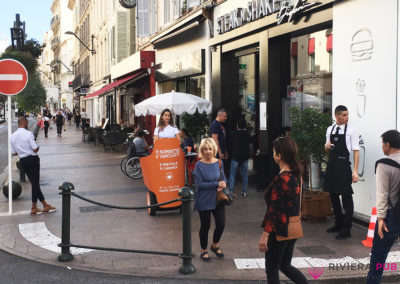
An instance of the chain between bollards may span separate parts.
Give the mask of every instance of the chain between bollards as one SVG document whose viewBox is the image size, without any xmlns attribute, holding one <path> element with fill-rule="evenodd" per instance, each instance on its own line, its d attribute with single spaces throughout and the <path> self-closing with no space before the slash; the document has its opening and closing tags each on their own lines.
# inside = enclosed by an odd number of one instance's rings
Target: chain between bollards
<svg viewBox="0 0 400 284">
<path fill-rule="evenodd" d="M 191 226 L 191 203 L 193 200 L 194 194 L 191 188 L 185 187 L 180 190 L 179 194 L 182 199 L 182 229 L 183 239 L 182 237 L 183 243 L 183 252 L 181 256 L 183 262 L 179 272 L 183 274 L 192 274 L 196 272 L 196 269 L 192 263 L 192 249 Z"/>
<path fill-rule="evenodd" d="M 58 256 L 58 260 L 61 262 L 65 262 L 73 260 L 73 256 L 70 251 L 70 224 L 71 202 L 71 191 L 74 190 L 74 185 L 68 182 L 64 182 L 58 189 L 61 190 L 62 200 L 62 223 L 61 242 L 62 243 L 58 245 L 61 247 L 61 255 Z"/>
</svg>

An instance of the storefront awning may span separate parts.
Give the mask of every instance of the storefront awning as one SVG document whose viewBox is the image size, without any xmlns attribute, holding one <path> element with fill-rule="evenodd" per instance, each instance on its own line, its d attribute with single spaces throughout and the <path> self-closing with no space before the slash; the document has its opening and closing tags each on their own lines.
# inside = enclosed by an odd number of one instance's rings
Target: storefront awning
<svg viewBox="0 0 400 284">
<path fill-rule="evenodd" d="M 131 80 L 137 78 L 146 73 L 147 74 L 145 71 L 141 71 L 134 74 L 130 75 L 126 77 L 115 81 L 92 93 L 85 96 L 85 99 L 87 99 L 99 96 L 106 93 Z"/>
</svg>

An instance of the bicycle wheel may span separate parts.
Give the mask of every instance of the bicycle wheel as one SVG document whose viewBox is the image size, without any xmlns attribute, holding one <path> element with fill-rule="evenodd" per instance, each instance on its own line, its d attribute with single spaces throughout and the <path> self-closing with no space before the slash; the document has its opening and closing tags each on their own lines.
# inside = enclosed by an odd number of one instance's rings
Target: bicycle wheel
<svg viewBox="0 0 400 284">
<path fill-rule="evenodd" d="M 125 171 L 127 176 L 133 179 L 137 180 L 142 178 L 142 171 L 140 165 L 140 159 L 137 157 L 133 157 L 127 160 L 129 161 L 126 162 Z"/>
<path fill-rule="evenodd" d="M 126 170 L 125 172 L 126 166 L 126 164 L 128 160 L 128 157 L 126 157 L 122 159 L 120 164 L 120 168 L 122 172 L 126 175 Z"/>
</svg>

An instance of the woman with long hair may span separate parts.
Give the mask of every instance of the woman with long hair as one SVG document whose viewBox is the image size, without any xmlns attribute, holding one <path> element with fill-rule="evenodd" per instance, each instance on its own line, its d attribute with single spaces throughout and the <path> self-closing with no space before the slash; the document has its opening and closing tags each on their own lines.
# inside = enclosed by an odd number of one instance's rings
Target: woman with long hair
<svg viewBox="0 0 400 284">
<path fill-rule="evenodd" d="M 213 242 L 210 248 L 215 254 L 217 257 L 222 258 L 224 255 L 219 243 L 224 231 L 225 223 L 225 205 L 216 203 L 217 191 L 222 191 L 226 186 L 226 179 L 224 175 L 223 162 L 216 158 L 217 150 L 218 148 L 213 138 L 206 138 L 201 141 L 199 148 L 200 161 L 197 162 L 193 173 L 195 178 L 196 189 L 195 206 L 199 213 L 200 219 L 200 228 L 199 233 L 201 249 L 200 258 L 204 261 L 209 261 L 210 259 L 207 248 L 208 244 L 208 236 L 211 220 L 211 214 L 214 215 L 215 223 L 215 228 L 213 236 Z"/>
<path fill-rule="evenodd" d="M 267 206 L 267 210 L 263 222 L 264 230 L 259 242 L 259 250 L 265 253 L 265 265 L 268 284 L 279 284 L 279 270 L 295 283 L 300 284 L 308 283 L 304 275 L 291 264 L 296 238 L 291 239 L 288 232 L 289 218 L 300 214 L 301 192 L 301 169 L 297 160 L 297 144 L 288 136 L 276 138 L 273 142 L 273 156 L 275 163 L 279 166 L 280 170 L 279 174 L 274 178 L 271 184 L 267 189 L 265 195 L 265 199 Z M 286 240 L 277 241 L 277 236 L 288 237 L 290 238 Z"/>
<path fill-rule="evenodd" d="M 178 128 L 174 126 L 173 118 L 172 116 L 172 112 L 168 109 L 164 109 L 161 114 L 160 117 L 157 127 L 155 128 L 154 135 L 154 141 L 156 141 L 161 138 L 176 138 L 180 139 L 179 130 Z"/>
</svg>

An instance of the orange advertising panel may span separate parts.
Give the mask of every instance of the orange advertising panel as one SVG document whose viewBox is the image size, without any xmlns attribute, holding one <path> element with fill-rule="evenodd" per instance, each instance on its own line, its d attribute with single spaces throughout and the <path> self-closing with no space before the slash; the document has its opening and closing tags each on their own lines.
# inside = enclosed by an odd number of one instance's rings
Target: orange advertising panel
<svg viewBox="0 0 400 284">
<path fill-rule="evenodd" d="M 184 164 L 184 154 L 180 146 L 180 141 L 175 138 L 164 138 L 156 141 L 153 148 L 151 155 L 140 159 L 141 168 L 142 168 L 144 182 L 149 191 L 151 191 L 156 195 L 157 203 L 163 203 L 175 199 L 179 197 L 179 190 L 185 185 Z M 160 208 L 167 208 L 180 206 L 182 202 L 177 202 L 162 206 Z"/>
</svg>

